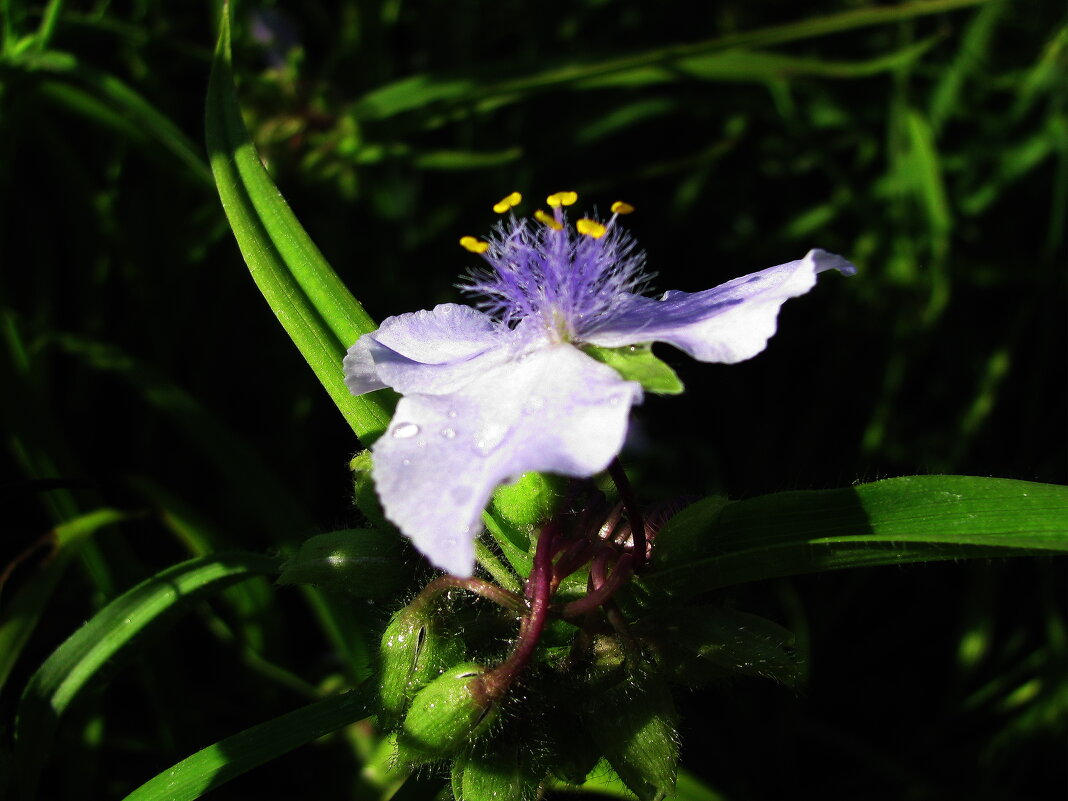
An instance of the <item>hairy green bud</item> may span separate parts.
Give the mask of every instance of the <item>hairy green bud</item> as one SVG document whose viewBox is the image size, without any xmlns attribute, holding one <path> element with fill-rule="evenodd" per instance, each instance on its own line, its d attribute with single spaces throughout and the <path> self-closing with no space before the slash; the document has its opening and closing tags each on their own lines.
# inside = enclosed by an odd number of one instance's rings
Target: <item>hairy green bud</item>
<svg viewBox="0 0 1068 801">
<path fill-rule="evenodd" d="M 406 715 L 398 740 L 403 750 L 430 759 L 447 757 L 456 753 L 473 739 L 488 729 L 493 719 L 497 706 L 487 695 L 481 679 L 486 670 L 476 663 L 466 662 L 449 669 L 417 693 Z"/>
<path fill-rule="evenodd" d="M 379 721 L 383 727 L 389 728 L 399 724 L 415 695 L 448 666 L 463 658 L 464 650 L 462 641 L 444 629 L 440 619 L 422 607 L 407 606 L 396 613 L 383 633 L 380 649 L 379 695 L 381 709 Z"/>
</svg>

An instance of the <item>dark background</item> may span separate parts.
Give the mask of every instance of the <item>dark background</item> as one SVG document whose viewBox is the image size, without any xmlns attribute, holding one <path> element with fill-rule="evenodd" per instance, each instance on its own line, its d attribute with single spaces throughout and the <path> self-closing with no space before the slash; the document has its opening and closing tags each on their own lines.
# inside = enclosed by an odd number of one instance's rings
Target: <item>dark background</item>
<svg viewBox="0 0 1068 801">
<path fill-rule="evenodd" d="M 683 397 L 650 399 L 636 411 L 625 460 L 644 500 L 723 492 L 736 499 L 786 489 L 829 488 L 896 475 L 949 472 L 1065 483 L 1065 203 L 1068 172 L 1064 8 L 1051 3 L 999 2 L 752 45 L 726 72 L 672 47 L 880 7 L 862 0 L 806 3 L 477 2 L 446 4 L 355 1 L 237 5 L 234 51 L 246 119 L 276 182 L 328 260 L 376 319 L 457 299 L 456 277 L 474 264 L 455 239 L 489 230 L 492 202 L 518 188 L 534 203 L 549 192 L 573 187 L 587 208 L 625 198 L 639 210 L 626 220 L 647 254 L 657 289 L 697 290 L 825 247 L 857 262 L 856 278 L 825 275 L 812 293 L 785 306 L 767 352 L 739 366 L 697 365 L 669 348 L 658 350 L 688 386 Z M 75 57 L 60 64 L 5 57 L 0 75 L 0 290 L 5 533 L 0 552 L 13 556 L 62 519 L 103 506 L 149 512 L 95 537 L 91 554 L 69 572 L 0 698 L 6 739 L 19 687 L 47 654 L 108 598 L 197 549 L 160 509 L 181 508 L 202 523 L 203 547 L 275 550 L 356 521 L 345 462 L 360 447 L 250 281 L 209 180 L 152 115 L 170 120 L 201 153 L 203 108 L 218 4 L 144 1 L 64 4 L 47 49 Z M 793 629 L 809 675 L 801 693 L 749 679 L 682 698 L 683 763 L 732 801 L 799 795 L 832 799 L 1041 799 L 1063 794 L 1066 705 L 1063 562 L 1027 560 L 874 569 L 761 583 L 729 593 L 730 601 Z M 69 716 L 49 790 L 58 797 L 115 799 L 199 747 L 303 703 L 293 689 L 247 669 L 206 608 Z M 218 791 L 211 797 L 345 798 L 358 762 L 341 737 L 295 753 Z M 358 676 L 311 624 L 295 590 L 277 590 L 258 628 L 262 653 L 314 686 Z M 643 68 L 566 81 L 552 73 L 644 55 Z M 40 24 L 42 4 L 11 3 L 9 42 Z M 46 492 L 23 481 L 55 477 L 89 486 Z M 351 603 L 356 629 L 388 612 Z M 412 75 L 426 76 L 414 89 L 374 92 Z M 108 82 L 109 75 L 139 95 L 151 115 Z M 32 572 L 33 559 L 13 575 L 14 586 Z M 409 103 L 391 114 L 389 97 Z"/>
</svg>

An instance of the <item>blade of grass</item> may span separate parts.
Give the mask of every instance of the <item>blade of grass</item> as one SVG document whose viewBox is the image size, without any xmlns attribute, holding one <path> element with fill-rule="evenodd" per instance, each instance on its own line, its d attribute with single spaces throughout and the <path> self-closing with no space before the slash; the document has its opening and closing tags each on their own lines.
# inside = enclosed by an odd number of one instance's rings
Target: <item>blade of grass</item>
<svg viewBox="0 0 1068 801">
<path fill-rule="evenodd" d="M 355 433 L 366 442 L 383 432 L 391 415 L 391 395 L 383 391 L 356 398 L 345 388 L 341 363 L 347 348 L 361 335 L 378 327 L 326 262 L 281 195 L 260 161 L 242 120 L 235 93 L 230 56 L 229 4 L 224 2 L 219 39 L 208 88 L 206 132 L 210 161 L 221 200 L 243 256 L 257 285 L 277 317 Z"/>
<path fill-rule="evenodd" d="M 914 476 L 890 479 L 838 490 L 787 492 L 731 503 L 701 502 L 685 509 L 660 530 L 653 568 L 644 580 L 651 586 L 679 595 L 693 595 L 729 585 L 788 575 L 865 566 L 1043 553 L 1052 555 L 1068 552 L 1068 487 L 1020 481 L 962 476 Z"/>
<path fill-rule="evenodd" d="M 49 533 L 48 539 L 52 552 L 39 572 L 28 579 L 4 610 L 3 619 L 0 623 L 0 689 L 1 691 L 26 643 L 32 634 L 54 591 L 81 541 L 104 528 L 129 518 L 129 513 L 111 509 L 99 509 L 59 525 Z"/>
<path fill-rule="evenodd" d="M 503 81 L 483 78 L 494 74 L 440 76 L 418 75 L 384 86 L 365 95 L 355 106 L 356 116 L 367 119 L 383 119 L 430 105 L 464 104 L 545 90 L 640 68 L 666 66 L 681 59 L 729 49 L 765 47 L 878 25 L 895 23 L 931 14 L 942 13 L 979 4 L 987 0 L 930 0 L 883 7 L 870 6 L 844 12 L 717 38 L 691 44 L 652 49 L 624 57 L 583 64 L 571 64 Z"/>
<path fill-rule="evenodd" d="M 212 183 L 211 174 L 199 149 L 169 118 L 150 103 L 139 93 L 115 76 L 80 61 L 75 55 L 55 50 L 40 51 L 29 49 L 10 61 L 11 65 L 30 72 L 41 72 L 80 87 L 115 115 L 141 132 L 137 139 L 150 139 L 171 153 L 190 174 L 206 184 Z M 64 93 L 53 86 L 51 93 L 52 100 L 62 102 L 68 99 L 70 108 L 78 112 L 93 111 L 84 101 L 79 102 L 75 92 Z M 97 112 L 85 114 L 90 120 L 107 121 L 104 116 Z"/>
<path fill-rule="evenodd" d="M 201 750 L 159 774 L 125 797 L 124 801 L 192 801 L 247 771 L 334 731 L 368 717 L 372 711 L 374 688 L 364 687 L 345 694 L 324 699 L 238 733 Z"/>
<path fill-rule="evenodd" d="M 138 650 L 133 647 L 139 635 L 155 631 L 191 609 L 193 604 L 205 596 L 248 578 L 272 574 L 278 569 L 279 559 L 256 554 L 232 553 L 194 559 L 169 568 L 139 584 L 110 603 L 56 649 L 29 680 L 19 704 L 15 734 L 15 753 L 19 784 L 24 798 L 32 798 L 61 716 L 71 703 L 90 682 L 98 683 L 107 679 L 104 669 L 113 670 Z"/>
</svg>

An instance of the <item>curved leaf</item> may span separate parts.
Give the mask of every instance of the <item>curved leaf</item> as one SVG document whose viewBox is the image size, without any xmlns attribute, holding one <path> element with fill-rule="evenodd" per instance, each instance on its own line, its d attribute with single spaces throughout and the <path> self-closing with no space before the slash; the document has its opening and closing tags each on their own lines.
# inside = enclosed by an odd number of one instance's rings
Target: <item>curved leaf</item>
<svg viewBox="0 0 1068 801">
<path fill-rule="evenodd" d="M 347 725 L 357 722 L 370 715 L 374 697 L 374 688 L 368 686 L 340 695 L 324 699 L 233 735 L 201 750 L 159 774 L 128 795 L 123 801 L 191 801 L 251 769 Z"/>
<path fill-rule="evenodd" d="M 945 475 L 895 478 L 838 490 L 786 492 L 726 504 L 720 499 L 706 499 L 680 512 L 658 533 L 653 568 L 644 580 L 652 587 L 685 596 L 744 582 L 795 574 L 856 567 L 967 558 L 1068 552 L 1068 487 L 1005 479 Z"/>
<path fill-rule="evenodd" d="M 250 577 L 272 574 L 277 571 L 280 562 L 276 558 L 255 554 L 231 553 L 193 559 L 167 569 L 139 584 L 110 603 L 56 649 L 31 678 L 23 693 L 18 710 L 15 751 L 17 771 L 26 799 L 31 797 L 61 715 L 89 682 L 103 680 L 102 667 L 112 670 L 135 650 L 129 647 L 136 637 L 171 621 L 205 596 Z"/>
<path fill-rule="evenodd" d="M 234 89 L 230 49 L 229 4 L 224 2 L 220 34 L 208 88 L 206 132 L 210 161 L 222 204 L 248 267 L 269 305 L 355 433 L 366 442 L 383 432 L 391 415 L 392 396 L 387 390 L 354 398 L 344 384 L 342 362 L 347 348 L 362 334 L 376 329 L 377 325 L 345 287 L 305 231 L 264 168 L 242 120 Z"/>
</svg>

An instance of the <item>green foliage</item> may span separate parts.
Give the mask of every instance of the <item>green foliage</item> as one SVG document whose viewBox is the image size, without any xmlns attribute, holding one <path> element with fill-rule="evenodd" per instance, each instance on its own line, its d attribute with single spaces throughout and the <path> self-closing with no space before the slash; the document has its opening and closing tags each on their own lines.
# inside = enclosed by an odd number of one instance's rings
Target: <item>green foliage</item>
<svg viewBox="0 0 1068 801">
<path fill-rule="evenodd" d="M 604 348 L 593 346 L 587 346 L 582 349 L 595 359 L 617 370 L 623 378 L 639 382 L 645 390 L 657 394 L 672 395 L 684 392 L 684 387 L 675 372 L 661 360 L 652 354 L 651 344 L 621 348 Z"/>
<path fill-rule="evenodd" d="M 638 206 L 631 223 L 663 288 L 699 289 L 823 245 L 858 263 L 857 280 L 821 284 L 818 301 L 784 312 L 769 351 L 744 366 L 703 368 L 658 350 L 688 391 L 638 408 L 627 465 L 643 502 L 701 496 L 658 533 L 654 563 L 619 603 L 647 658 L 627 679 L 624 649 L 611 631 L 575 658 L 582 680 L 560 684 L 576 626 L 554 620 L 538 665 L 477 748 L 460 747 L 451 775 L 459 796 L 529 793 L 548 769 L 565 778 L 546 797 L 591 793 L 631 799 L 620 775 L 650 798 L 669 782 L 671 713 L 633 714 L 627 729 L 655 732 L 659 755 L 617 743 L 599 749 L 575 711 L 591 693 L 647 680 L 705 686 L 680 703 L 684 750 L 677 797 L 693 801 L 798 794 L 845 798 L 864 785 L 878 798 L 1039 797 L 1063 749 L 1068 706 L 1063 569 L 1063 490 L 1048 485 L 935 475 L 846 486 L 860 479 L 929 471 L 1065 482 L 1063 365 L 1064 222 L 1068 201 L 1068 125 L 1063 77 L 1068 32 L 1060 9 L 1003 2 L 831 3 L 817 10 L 725 2 L 650 10 L 631 0 L 538 6 L 508 1 L 464 7 L 362 2 L 238 5 L 216 52 L 209 96 L 209 161 L 198 142 L 218 5 L 0 2 L 0 241 L 0 404 L 5 542 L 0 635 L 0 794 L 21 795 L 41 766 L 39 798 L 347 797 L 357 801 L 430 798 L 443 791 L 444 775 L 427 768 L 411 778 L 374 712 L 376 648 L 390 608 L 340 593 L 273 588 L 272 557 L 240 580 L 205 567 L 203 588 L 172 565 L 191 554 L 207 565 L 225 551 L 315 551 L 320 532 L 371 524 L 389 548 L 365 450 L 353 467 L 358 511 L 349 507 L 344 458 L 383 429 L 394 400 L 386 393 L 355 400 L 341 384 L 340 358 L 357 336 L 378 318 L 458 299 L 450 282 L 472 264 L 451 243 L 492 224 L 488 203 L 513 188 L 535 195 L 568 186 L 602 206 L 621 196 Z M 567 493 L 537 477 L 498 494 L 478 560 L 500 586 L 519 593 L 531 565 L 531 530 Z M 515 632 L 515 617 L 452 599 L 446 609 L 464 636 L 442 665 L 498 662 Z M 324 586 L 337 578 L 318 552 L 301 569 Z M 231 229 L 268 304 L 253 289 L 232 245 Z M 274 759 L 335 730 L 338 735 L 271 765 Z M 940 561 L 921 570 L 866 567 Z M 115 617 L 132 596 L 147 604 Z"/>
<path fill-rule="evenodd" d="M 1068 532 L 1064 529 L 1068 508 L 1068 487 L 965 476 L 914 476 L 887 480 L 845 489 L 775 494 L 724 505 L 717 499 L 683 511 L 659 533 L 653 569 L 645 580 L 650 586 L 685 597 L 746 581 L 809 572 L 866 566 L 1031 553 L 1068 553 Z M 674 548 L 676 532 L 681 544 L 677 553 Z"/>
</svg>

